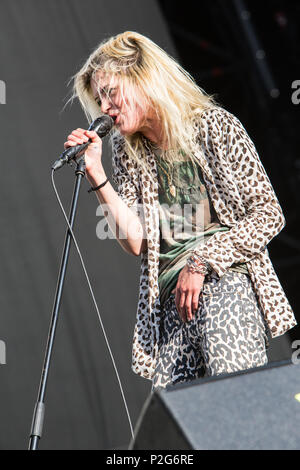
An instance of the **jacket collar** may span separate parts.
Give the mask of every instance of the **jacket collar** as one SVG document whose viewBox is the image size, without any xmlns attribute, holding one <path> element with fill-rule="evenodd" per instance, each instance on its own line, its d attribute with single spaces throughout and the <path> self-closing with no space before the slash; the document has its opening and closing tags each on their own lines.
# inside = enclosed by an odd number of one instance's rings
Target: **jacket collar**
<svg viewBox="0 0 300 470">
<path fill-rule="evenodd" d="M 204 155 L 205 155 L 200 142 L 200 145 L 196 145 L 194 151 L 194 155 L 198 160 L 202 171 L 210 182 L 213 183 L 214 180 L 212 172 L 210 168 Z M 146 149 L 147 165 L 148 168 L 155 168 L 155 175 L 152 169 L 152 177 L 154 176 L 157 182 L 157 170 L 156 159 L 153 150 L 152 150 L 150 141 L 144 136 L 142 136 L 143 144 Z M 158 185 L 157 187 L 152 189 L 156 189 L 158 191 Z M 196 133 L 199 133 L 198 128 Z"/>
</svg>

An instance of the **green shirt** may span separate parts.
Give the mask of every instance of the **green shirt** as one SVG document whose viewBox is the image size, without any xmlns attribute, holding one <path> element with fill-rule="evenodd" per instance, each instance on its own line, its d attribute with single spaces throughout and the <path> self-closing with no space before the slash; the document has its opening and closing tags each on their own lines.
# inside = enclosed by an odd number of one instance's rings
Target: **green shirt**
<svg viewBox="0 0 300 470">
<path fill-rule="evenodd" d="M 175 162 L 174 168 L 171 173 L 166 164 L 159 154 L 155 152 L 157 164 L 159 191 L 160 250 L 159 265 L 159 276 L 160 300 L 162 304 L 167 300 L 177 283 L 179 273 L 185 265 L 191 250 L 206 242 L 208 238 L 218 231 L 228 231 L 229 227 L 221 225 L 212 204 L 205 185 L 201 169 L 198 164 L 196 169 L 191 161 L 181 161 Z M 230 269 L 248 274 L 247 265 L 243 264 L 232 265 Z"/>
</svg>

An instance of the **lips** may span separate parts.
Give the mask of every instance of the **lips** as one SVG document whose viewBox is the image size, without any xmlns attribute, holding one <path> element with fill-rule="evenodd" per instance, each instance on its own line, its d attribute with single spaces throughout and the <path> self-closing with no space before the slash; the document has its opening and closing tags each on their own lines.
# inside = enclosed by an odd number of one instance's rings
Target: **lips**
<svg viewBox="0 0 300 470">
<path fill-rule="evenodd" d="M 115 115 L 110 115 L 110 116 L 113 120 L 116 125 L 119 115 L 119 114 Z"/>
</svg>

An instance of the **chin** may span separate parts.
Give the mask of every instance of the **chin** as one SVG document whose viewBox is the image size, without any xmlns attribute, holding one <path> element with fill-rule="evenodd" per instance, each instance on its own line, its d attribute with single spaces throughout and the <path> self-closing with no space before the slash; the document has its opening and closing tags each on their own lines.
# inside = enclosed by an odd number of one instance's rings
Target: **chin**
<svg viewBox="0 0 300 470">
<path fill-rule="evenodd" d="M 119 129 L 119 131 L 122 135 L 127 136 L 133 135 L 133 134 L 137 132 L 135 129 L 132 129 L 124 128 L 120 126 Z"/>
<path fill-rule="evenodd" d="M 139 127 L 140 129 L 139 122 L 135 122 L 135 120 L 132 121 L 134 122 L 129 122 L 129 120 L 127 119 L 121 119 L 123 120 L 119 123 L 117 123 L 117 126 L 120 133 L 125 136 L 129 136 L 139 132 Z"/>
</svg>

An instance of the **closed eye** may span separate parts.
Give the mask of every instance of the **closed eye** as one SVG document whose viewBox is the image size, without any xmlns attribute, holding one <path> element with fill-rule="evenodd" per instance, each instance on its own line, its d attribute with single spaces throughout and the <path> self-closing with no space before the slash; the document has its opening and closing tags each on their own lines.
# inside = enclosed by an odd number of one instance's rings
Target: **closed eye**
<svg viewBox="0 0 300 470">
<path fill-rule="evenodd" d="M 113 88 L 112 88 L 107 91 L 106 90 L 105 88 L 102 90 L 105 94 L 107 98 L 107 99 L 111 99 L 111 97 L 115 95 L 117 90 L 117 88 L 115 87 Z M 101 107 L 102 100 L 98 97 L 94 97 L 95 100 L 97 104 Z"/>
</svg>

